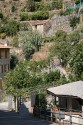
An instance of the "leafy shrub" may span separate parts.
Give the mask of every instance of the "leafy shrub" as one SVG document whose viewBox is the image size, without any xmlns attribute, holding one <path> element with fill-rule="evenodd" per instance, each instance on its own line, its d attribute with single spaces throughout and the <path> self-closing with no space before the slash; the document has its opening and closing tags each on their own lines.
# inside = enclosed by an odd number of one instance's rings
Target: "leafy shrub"
<svg viewBox="0 0 83 125">
<path fill-rule="evenodd" d="M 27 11 L 33 12 L 34 10 L 35 12 L 35 1 L 33 0 L 28 0 L 26 7 L 27 7 Z"/>
<path fill-rule="evenodd" d="M 79 4 L 80 2 L 80 0 L 75 0 L 75 4 Z"/>
<path fill-rule="evenodd" d="M 45 9 L 44 8 L 44 2 L 36 2 L 35 5 L 35 10 L 38 11 Z"/>
<path fill-rule="evenodd" d="M 30 14 L 29 14 L 26 12 L 22 12 L 20 15 L 20 19 L 21 21 L 30 20 L 31 17 Z"/>
<path fill-rule="evenodd" d="M 5 39 L 6 35 L 6 33 L 0 33 L 0 38 Z"/>
<path fill-rule="evenodd" d="M 13 36 L 16 35 L 16 34 L 19 30 L 20 25 L 17 21 L 13 20 L 9 20 L 4 23 L 0 24 L 0 33 L 4 33 L 9 36 Z"/>
<path fill-rule="evenodd" d="M 49 18 L 49 12 L 47 11 L 37 11 L 39 12 L 34 12 L 32 15 L 32 20 L 44 20 Z"/>
<path fill-rule="evenodd" d="M 12 40 L 11 44 L 13 47 L 18 47 L 19 45 L 18 37 L 14 36 L 13 38 L 13 42 Z"/>
<path fill-rule="evenodd" d="M 6 27 L 5 29 L 5 24 L 0 24 L 0 33 L 5 33 Z"/>
<path fill-rule="evenodd" d="M 11 55 L 10 62 L 10 69 L 14 69 L 18 63 L 18 59 L 16 55 Z"/>
<path fill-rule="evenodd" d="M 25 45 L 24 43 L 23 50 L 25 57 L 26 60 L 29 60 L 34 52 L 35 52 L 35 50 L 33 46 L 30 42 L 27 42 Z"/>
<path fill-rule="evenodd" d="M 66 32 L 62 30 L 59 30 L 55 33 L 56 37 L 56 41 L 60 42 L 65 41 L 66 41 L 67 32 L 66 34 Z"/>
<path fill-rule="evenodd" d="M 55 0 L 57 1 L 53 0 L 52 5 L 52 9 L 56 9 L 54 8 L 59 9 L 63 8 L 62 7 L 62 0 Z"/>
<path fill-rule="evenodd" d="M 69 15 L 73 13 L 73 11 L 68 9 L 69 10 L 64 11 L 66 12 L 61 11 L 60 13 L 61 17 L 63 14 L 64 16 Z"/>
<path fill-rule="evenodd" d="M 15 4 L 14 6 L 13 4 L 11 10 L 13 12 L 15 12 L 16 8 Z"/>
<path fill-rule="evenodd" d="M 44 76 L 45 83 L 50 83 L 56 81 L 60 79 L 60 72 L 59 71 L 55 71 L 55 72 L 46 73 Z"/>
<path fill-rule="evenodd" d="M 37 94 L 35 100 L 35 105 L 38 107 L 42 108 L 46 108 L 47 102 L 44 94 Z"/>
<path fill-rule="evenodd" d="M 0 13 L 0 17 L 2 20 L 3 16 L 2 12 L 0 12 Z"/>
<path fill-rule="evenodd" d="M 51 5 L 48 3 L 45 4 L 44 2 L 36 2 L 35 5 L 35 10 L 38 11 L 42 10 L 41 11 L 43 10 L 46 11 L 47 10 L 51 10 Z"/>
<path fill-rule="evenodd" d="M 5 31 L 7 34 L 7 35 L 11 36 L 16 35 L 16 34 L 19 30 L 20 25 L 17 21 L 13 20 L 9 20 L 6 25 L 5 27 Z"/>
<path fill-rule="evenodd" d="M 80 19 L 78 18 L 80 17 L 73 17 L 70 21 L 70 26 L 74 29 L 75 28 L 77 24 L 79 24 Z"/>
</svg>

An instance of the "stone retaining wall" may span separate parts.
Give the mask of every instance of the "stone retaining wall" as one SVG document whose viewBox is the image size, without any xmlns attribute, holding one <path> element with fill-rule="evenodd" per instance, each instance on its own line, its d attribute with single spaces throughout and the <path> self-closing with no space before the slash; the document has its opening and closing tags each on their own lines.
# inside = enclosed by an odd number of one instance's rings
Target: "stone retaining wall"
<svg viewBox="0 0 83 125">
<path fill-rule="evenodd" d="M 51 36 L 55 34 L 56 31 L 57 33 L 57 30 L 62 30 L 67 32 L 68 33 L 72 32 L 72 29 L 69 24 L 69 20 L 73 18 L 74 16 L 78 16 L 74 14 L 73 15 L 63 16 L 54 17 L 50 20 L 44 25 L 44 32 L 45 36 Z"/>
</svg>

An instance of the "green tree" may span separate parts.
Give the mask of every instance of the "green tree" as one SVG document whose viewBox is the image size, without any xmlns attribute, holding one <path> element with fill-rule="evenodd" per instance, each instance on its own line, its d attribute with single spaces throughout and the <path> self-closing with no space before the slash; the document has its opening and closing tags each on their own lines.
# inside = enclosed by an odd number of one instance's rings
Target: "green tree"
<svg viewBox="0 0 83 125">
<path fill-rule="evenodd" d="M 3 19 L 3 15 L 1 11 L 0 14 L 0 18 Z"/>
<path fill-rule="evenodd" d="M 34 52 L 35 52 L 35 48 L 34 47 L 30 41 L 27 41 L 23 46 L 23 50 L 25 57 L 26 60 L 29 60 Z"/>
<path fill-rule="evenodd" d="M 35 100 L 35 105 L 42 109 L 42 108 L 45 109 L 46 109 L 47 101 L 45 97 L 45 94 L 44 94 L 40 93 L 42 94 L 37 94 Z"/>
<path fill-rule="evenodd" d="M 14 70 L 13 70 L 10 72 L 6 74 L 5 75 L 4 79 L 6 90 L 7 93 L 13 95 L 14 96 L 18 96 L 23 95 L 29 90 L 25 89 L 27 88 L 29 83 L 29 78 L 28 80 L 29 76 L 29 75 L 23 63 L 21 63 L 15 67 Z"/>
<path fill-rule="evenodd" d="M 54 82 L 59 80 L 60 78 L 60 72 L 58 71 L 54 71 L 56 72 L 45 73 L 44 76 L 44 81 L 46 84 Z"/>
<path fill-rule="evenodd" d="M 10 69 L 14 69 L 18 63 L 18 59 L 16 55 L 11 55 L 10 62 Z"/>
<path fill-rule="evenodd" d="M 20 25 L 19 24 L 17 21 L 13 20 L 9 20 L 5 26 L 5 31 L 8 36 L 12 36 L 16 35 L 16 34 L 19 30 Z"/>
<path fill-rule="evenodd" d="M 72 27 L 74 31 L 74 27 L 75 28 L 78 23 L 79 25 L 79 21 L 80 21 L 78 17 L 73 17 L 70 21 L 70 27 Z"/>
<path fill-rule="evenodd" d="M 51 49 L 50 53 L 51 51 L 51 56 L 56 56 L 54 55 L 58 56 L 59 60 L 60 58 L 61 64 L 66 66 L 68 61 L 69 61 L 71 53 L 72 47 L 72 45 L 70 43 L 66 42 L 57 42 L 59 43 L 55 43 Z"/>
<path fill-rule="evenodd" d="M 29 35 L 28 39 L 34 46 L 36 51 L 39 51 L 40 48 L 43 40 L 42 37 L 42 36 L 39 32 L 35 31 L 34 31 Z"/>
<path fill-rule="evenodd" d="M 31 11 L 31 12 L 35 11 L 35 1 L 33 0 L 28 0 L 27 5 L 27 11 Z"/>
<path fill-rule="evenodd" d="M 14 12 L 16 11 L 16 5 L 12 5 L 11 11 Z"/>
<path fill-rule="evenodd" d="M 31 18 L 33 20 L 45 20 L 49 18 L 49 12 L 47 11 L 39 11 L 32 13 Z"/>
<path fill-rule="evenodd" d="M 80 2 L 80 0 L 75 0 L 75 4 L 79 4 Z"/>
<path fill-rule="evenodd" d="M 81 43 L 77 45 L 72 55 L 70 62 L 70 67 L 73 72 L 76 76 L 80 78 L 83 71 L 83 43 Z"/>
<path fill-rule="evenodd" d="M 22 46 L 25 57 L 27 60 L 31 58 L 31 56 L 35 51 L 39 51 L 40 48 L 43 40 L 41 34 L 37 33 L 39 32 L 33 31 L 35 32 L 29 31 L 31 32 L 23 32 L 25 31 L 21 32 L 20 31 L 19 42 L 22 43 Z"/>
<path fill-rule="evenodd" d="M 53 0 L 52 5 L 52 9 L 56 9 L 54 8 L 58 9 L 61 9 L 62 7 L 62 0 Z"/>
<path fill-rule="evenodd" d="M 66 41 L 67 33 L 66 32 L 62 30 L 58 30 L 55 34 L 56 38 L 56 41 L 59 42 Z"/>
<path fill-rule="evenodd" d="M 15 67 L 14 70 L 10 71 L 9 73 L 5 74 L 4 78 L 5 88 L 7 94 L 10 95 L 14 96 L 15 100 L 15 103 L 16 111 L 19 111 L 19 104 L 18 106 L 19 103 L 18 98 L 22 96 L 23 97 L 25 97 L 26 94 L 27 96 L 29 92 L 27 91 L 29 91 L 30 81 L 30 76 L 25 67 L 24 63 L 21 63 Z"/>
<path fill-rule="evenodd" d="M 19 34 L 19 39 L 18 40 L 20 44 L 20 47 L 21 45 L 24 53 L 24 55 L 26 60 L 29 60 L 34 52 L 35 51 L 35 47 L 33 45 L 29 40 L 29 36 L 31 33 L 31 31 L 20 31 Z"/>
<path fill-rule="evenodd" d="M 80 36 L 79 32 L 76 31 L 72 33 L 67 36 L 67 41 L 71 43 L 72 45 L 76 45 L 79 41 L 80 40 Z"/>
<path fill-rule="evenodd" d="M 20 20 L 23 21 L 30 20 L 31 19 L 31 15 L 27 12 L 21 12 L 20 16 Z"/>
<path fill-rule="evenodd" d="M 63 75 L 57 82 L 59 84 L 66 84 L 70 81 L 68 80 L 67 79 L 64 75 Z"/>
</svg>

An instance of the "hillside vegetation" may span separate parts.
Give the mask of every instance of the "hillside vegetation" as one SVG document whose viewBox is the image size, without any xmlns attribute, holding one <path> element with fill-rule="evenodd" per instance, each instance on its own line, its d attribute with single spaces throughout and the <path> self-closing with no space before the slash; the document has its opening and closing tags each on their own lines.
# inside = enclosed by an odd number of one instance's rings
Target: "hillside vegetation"
<svg viewBox="0 0 83 125">
<path fill-rule="evenodd" d="M 39 89 L 43 89 L 43 92 L 46 88 L 46 87 L 63 84 L 73 81 L 79 80 L 83 80 L 83 25 L 80 21 L 80 17 L 77 16 L 78 12 L 78 10 L 77 9 L 73 10 L 69 10 L 67 9 L 63 11 L 62 10 L 62 0 L 51 0 L 53 1 L 39 0 L 0 0 L 1 11 L 0 12 L 0 39 L 2 43 L 6 42 L 10 45 L 14 47 L 15 50 L 12 54 L 11 62 L 11 66 L 13 66 L 11 71 L 5 75 L 5 81 L 8 95 L 10 93 L 15 96 L 17 96 L 29 94 L 34 90 L 32 89 L 39 91 Z M 49 37 L 44 36 L 36 30 L 33 31 L 31 26 L 30 23 L 31 20 L 47 20 L 51 20 L 51 25 L 52 23 L 54 24 L 49 27 L 50 32 L 50 36 L 47 36 Z M 71 27 L 72 31 L 73 32 L 68 33 L 66 32 L 61 29 L 58 31 L 58 27 L 57 27 L 57 31 L 56 33 L 54 29 L 52 34 L 52 31 L 51 33 L 53 27 L 51 26 L 55 26 L 59 25 L 59 29 L 61 25 L 60 26 L 62 16 L 64 20 L 66 15 L 68 15 L 66 22 L 68 25 L 66 31 L 67 29 L 68 31 L 68 26 Z M 65 69 L 65 75 L 61 70 L 62 68 Z M 63 22 L 61 26 L 66 25 L 64 21 Z M 58 17 L 56 22 L 56 16 Z M 17 53 L 21 55 L 19 57 Z M 21 59 L 22 55 L 23 57 L 21 61 Z M 77 2 L 77 0 L 74 1 Z M 78 3 L 80 2 L 79 0 Z M 58 63 L 55 62 L 57 61 Z"/>
</svg>

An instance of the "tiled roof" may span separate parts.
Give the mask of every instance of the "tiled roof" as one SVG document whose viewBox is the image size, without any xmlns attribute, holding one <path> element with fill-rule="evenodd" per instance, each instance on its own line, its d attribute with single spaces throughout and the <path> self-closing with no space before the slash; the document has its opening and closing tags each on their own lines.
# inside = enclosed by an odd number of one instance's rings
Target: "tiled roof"
<svg viewBox="0 0 83 125">
<path fill-rule="evenodd" d="M 6 48 L 11 49 L 13 47 L 9 46 L 0 44 L 0 48 Z"/>
<path fill-rule="evenodd" d="M 47 21 L 48 20 L 44 20 L 40 21 L 39 20 L 35 21 L 30 21 L 30 24 L 35 25 L 42 25 L 46 23 Z"/>
<path fill-rule="evenodd" d="M 83 99 L 83 81 L 75 81 L 77 82 L 68 83 L 70 84 L 65 84 L 60 86 L 54 87 L 47 89 L 47 92 L 53 95 L 64 96 L 71 96 L 78 97 Z"/>
</svg>

